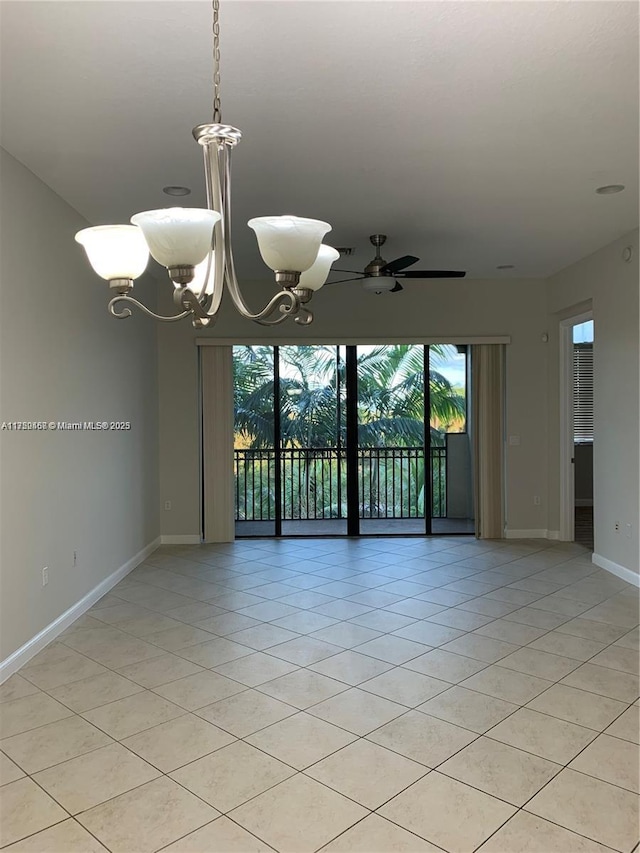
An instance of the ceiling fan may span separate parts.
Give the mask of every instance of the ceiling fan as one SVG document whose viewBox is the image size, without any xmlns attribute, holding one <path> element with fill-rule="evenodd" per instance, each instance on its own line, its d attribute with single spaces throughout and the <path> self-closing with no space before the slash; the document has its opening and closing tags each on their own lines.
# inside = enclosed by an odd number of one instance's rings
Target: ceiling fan
<svg viewBox="0 0 640 853">
<path fill-rule="evenodd" d="M 395 279 L 454 278 L 460 278 L 466 275 L 466 271 L 438 270 L 404 270 L 415 263 L 420 259 L 409 254 L 388 262 L 380 256 L 380 249 L 387 239 L 386 235 L 380 234 L 370 235 L 370 240 L 376 249 L 376 254 L 372 261 L 365 267 L 363 272 L 347 270 L 334 270 L 335 272 L 350 273 L 355 277 L 326 283 L 327 285 L 353 281 L 362 280 L 364 290 L 378 294 L 384 292 L 390 292 L 394 293 L 402 291 L 404 287 Z"/>
</svg>

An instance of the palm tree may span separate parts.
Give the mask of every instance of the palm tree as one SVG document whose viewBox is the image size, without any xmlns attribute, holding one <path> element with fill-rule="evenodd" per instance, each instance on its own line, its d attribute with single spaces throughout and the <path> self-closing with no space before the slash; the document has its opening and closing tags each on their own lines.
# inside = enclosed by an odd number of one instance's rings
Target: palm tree
<svg viewBox="0 0 640 853">
<path fill-rule="evenodd" d="M 234 350 L 234 423 L 236 438 L 236 446 L 255 448 L 273 448 L 275 443 L 273 409 L 274 385 L 274 352 L 271 346 L 236 346 Z"/>
<path fill-rule="evenodd" d="M 344 430 L 344 361 L 340 362 L 338 348 L 329 346 L 286 346 L 280 348 L 280 359 L 281 365 L 280 386 L 281 436 L 283 447 L 336 447 Z"/>
<path fill-rule="evenodd" d="M 418 446 L 424 444 L 424 367 L 422 346 L 403 345 L 376 347 L 358 359 L 358 373 L 359 445 L 364 446 Z M 464 417 L 465 400 L 442 374 L 434 370 L 429 370 L 429 389 L 432 420 L 446 424 Z M 430 348 L 430 358 L 442 361 L 446 355 L 445 346 L 435 345 Z M 443 444 L 443 431 L 431 427 L 431 443 Z"/>
<path fill-rule="evenodd" d="M 424 375 L 422 347 L 403 344 L 373 347 L 360 355 L 358 363 L 358 398 L 359 444 L 366 447 L 417 446 L 424 444 Z M 345 442 L 344 359 L 339 358 L 334 346 L 287 346 L 280 348 L 280 391 L 281 437 L 283 447 L 332 447 Z M 274 398 L 273 349 L 267 346 L 253 347 L 234 347 L 235 397 L 235 429 L 244 446 L 261 448 L 274 447 L 273 418 Z M 440 372 L 429 370 L 429 386 L 432 421 L 447 425 L 465 417 L 465 399 Z M 431 345 L 430 360 L 442 362 L 447 354 L 447 346 Z M 432 443 L 443 444 L 443 430 L 431 427 Z"/>
</svg>

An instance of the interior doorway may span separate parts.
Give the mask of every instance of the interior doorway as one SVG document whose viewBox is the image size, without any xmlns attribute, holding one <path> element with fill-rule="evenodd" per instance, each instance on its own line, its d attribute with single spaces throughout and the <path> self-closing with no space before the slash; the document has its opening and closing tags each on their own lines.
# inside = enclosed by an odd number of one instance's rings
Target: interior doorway
<svg viewBox="0 0 640 853">
<path fill-rule="evenodd" d="M 234 463 L 236 536 L 334 536 L 474 533 L 471 446 L 467 424 L 470 392 L 469 347 L 448 345 L 397 344 L 391 345 L 336 345 L 234 346 Z"/>
<path fill-rule="evenodd" d="M 594 325 L 592 319 L 573 326 L 572 332 L 573 354 L 573 431 L 574 457 L 574 540 L 593 550 L 594 540 L 593 507 L 593 451 L 594 447 L 593 412 L 594 403 L 593 384 L 593 367 Z"/>
<path fill-rule="evenodd" d="M 562 321 L 561 326 L 561 500 L 560 537 L 566 541 L 575 541 L 593 550 L 594 542 L 593 462 L 594 444 L 594 326 L 591 311 Z"/>
</svg>

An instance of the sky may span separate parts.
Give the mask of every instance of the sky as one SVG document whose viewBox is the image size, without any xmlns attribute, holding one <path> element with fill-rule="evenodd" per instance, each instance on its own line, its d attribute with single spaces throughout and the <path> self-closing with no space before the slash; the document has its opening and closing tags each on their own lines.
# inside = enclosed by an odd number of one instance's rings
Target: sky
<svg viewBox="0 0 640 853">
<path fill-rule="evenodd" d="M 594 326 L 593 321 L 587 321 L 587 322 L 575 325 L 573 328 L 573 343 L 589 343 L 594 341 Z"/>
<path fill-rule="evenodd" d="M 465 358 L 464 354 L 458 354 L 453 345 L 447 345 L 444 355 L 441 356 L 436 353 L 432 353 L 431 358 L 431 369 L 442 374 L 453 386 L 464 387 L 465 383 Z M 284 363 L 281 366 L 281 375 L 295 375 L 296 371 Z M 378 347 L 380 345 L 358 345 L 359 352 L 368 352 Z"/>
<path fill-rule="evenodd" d="M 446 357 L 441 360 L 438 356 L 432 360 L 431 368 L 435 370 L 443 375 L 452 385 L 465 387 L 465 355 L 456 353 L 455 347 L 451 346 L 447 348 Z"/>
<path fill-rule="evenodd" d="M 444 357 L 436 354 L 431 354 L 431 369 L 441 373 L 452 385 L 465 387 L 465 355 L 457 353 L 453 345 L 447 345 Z M 359 345 L 359 350 L 367 352 L 375 348 L 379 345 Z"/>
</svg>

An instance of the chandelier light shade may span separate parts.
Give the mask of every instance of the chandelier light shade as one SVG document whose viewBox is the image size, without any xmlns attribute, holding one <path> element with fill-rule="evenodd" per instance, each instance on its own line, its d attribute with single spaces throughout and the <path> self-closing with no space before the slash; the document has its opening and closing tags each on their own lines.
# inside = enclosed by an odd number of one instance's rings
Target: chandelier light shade
<svg viewBox="0 0 640 853">
<path fill-rule="evenodd" d="M 322 244 L 319 249 L 316 259 L 312 266 L 301 274 L 299 287 L 315 291 L 319 290 L 325 283 L 328 277 L 331 265 L 340 257 L 339 252 L 334 248 L 330 246 Z"/>
<path fill-rule="evenodd" d="M 252 312 L 244 299 L 237 279 L 231 241 L 231 153 L 242 137 L 237 128 L 222 123 L 220 101 L 219 0 L 213 0 L 213 122 L 193 128 L 193 135 L 203 151 L 207 209 L 175 207 L 138 213 L 131 217 L 131 225 L 98 226 L 78 232 L 75 239 L 83 246 L 94 269 L 118 294 L 109 303 L 109 312 L 116 318 L 131 317 L 131 304 L 155 319 L 170 322 L 190 316 L 196 329 L 212 324 L 218 312 L 224 291 L 228 292 L 236 309 L 243 317 L 263 325 L 275 325 L 292 316 L 297 324 L 308 325 L 314 318 L 306 306 L 315 292 L 325 283 L 331 264 L 340 256 L 336 250 L 320 244 L 332 227 L 326 222 L 291 215 L 257 217 L 247 223 L 255 232 L 262 259 L 273 272 L 279 289 L 260 311 Z M 128 293 L 146 267 L 149 254 L 167 270 L 174 287 L 173 297 L 179 313 L 169 316 L 158 315 Z"/>
<path fill-rule="evenodd" d="M 169 208 L 138 213 L 131 217 L 131 222 L 141 229 L 152 256 L 157 262 L 168 269 L 184 266 L 196 266 L 204 260 L 211 249 L 214 225 L 222 218 L 219 212 L 201 209 L 177 208 Z"/>
<path fill-rule="evenodd" d="M 75 235 L 75 240 L 83 246 L 93 269 L 99 276 L 108 281 L 119 280 L 134 280 L 141 276 L 148 264 L 149 250 L 143 234 L 139 228 L 133 225 L 106 225 L 83 229 Z"/>
<path fill-rule="evenodd" d="M 274 271 L 287 270 L 306 271 L 314 264 L 323 238 L 331 229 L 329 223 L 292 216 L 266 216 L 248 220 L 248 226 L 254 230 L 262 258 L 266 265 Z"/>
</svg>

